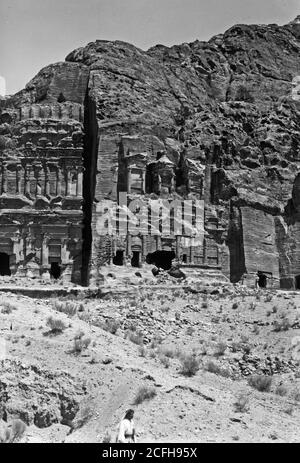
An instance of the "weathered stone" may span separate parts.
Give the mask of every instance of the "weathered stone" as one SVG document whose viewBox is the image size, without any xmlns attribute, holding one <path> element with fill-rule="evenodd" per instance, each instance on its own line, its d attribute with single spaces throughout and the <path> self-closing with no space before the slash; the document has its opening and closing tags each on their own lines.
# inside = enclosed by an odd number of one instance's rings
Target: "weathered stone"
<svg viewBox="0 0 300 463">
<path fill-rule="evenodd" d="M 233 282 L 242 281 L 248 285 L 300 288 L 300 156 L 300 103 L 292 84 L 300 73 L 300 22 L 296 20 L 286 25 L 238 25 L 206 42 L 197 41 L 168 48 L 159 44 L 146 52 L 124 42 L 97 41 L 70 53 L 64 62 L 45 67 L 20 93 L 0 101 L 0 272 L 38 278 L 50 272 L 65 283 L 70 280 L 94 285 L 103 284 L 102 267 L 107 264 L 142 267 L 149 256 L 157 267 L 170 267 L 175 257 L 186 274 L 192 269 L 202 278 L 202 272 L 221 272 Z M 192 211 L 197 201 L 203 200 L 206 208 L 194 237 L 183 228 L 163 233 L 157 225 L 155 234 L 150 233 L 149 217 L 143 216 L 143 231 L 127 230 L 120 232 L 126 217 L 121 214 L 127 207 L 134 216 L 132 203 L 141 199 L 149 206 L 157 199 L 165 201 L 163 211 L 168 202 L 189 200 Z M 99 225 L 115 207 L 118 211 L 119 232 L 112 236 L 100 232 Z M 120 203 L 119 192 L 127 192 L 126 203 Z"/>
</svg>

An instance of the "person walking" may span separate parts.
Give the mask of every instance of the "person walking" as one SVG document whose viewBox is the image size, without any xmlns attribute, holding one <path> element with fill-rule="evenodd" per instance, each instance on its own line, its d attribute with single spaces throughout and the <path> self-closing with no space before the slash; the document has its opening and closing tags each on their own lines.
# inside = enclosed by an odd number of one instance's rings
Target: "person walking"
<svg viewBox="0 0 300 463">
<path fill-rule="evenodd" d="M 136 442 L 135 433 L 134 421 L 133 420 L 134 414 L 134 410 L 130 409 L 128 410 L 127 410 L 124 417 L 121 421 L 119 425 L 118 435 L 117 436 L 117 443 L 134 443 Z"/>
</svg>

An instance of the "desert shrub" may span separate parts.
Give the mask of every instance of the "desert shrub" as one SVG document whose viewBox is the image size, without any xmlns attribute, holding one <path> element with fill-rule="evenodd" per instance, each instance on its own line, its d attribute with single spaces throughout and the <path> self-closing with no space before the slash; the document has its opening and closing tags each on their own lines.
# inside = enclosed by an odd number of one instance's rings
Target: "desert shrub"
<svg viewBox="0 0 300 463">
<path fill-rule="evenodd" d="M 74 339 L 74 343 L 73 352 L 76 353 L 80 353 L 83 351 L 81 350 L 87 349 L 91 342 L 91 338 L 89 337 L 84 337 L 84 333 L 81 329 L 80 331 L 76 333 Z"/>
<path fill-rule="evenodd" d="M 54 319 L 51 315 L 47 320 L 46 324 L 49 326 L 51 332 L 54 333 L 59 333 L 63 332 L 66 328 L 66 326 L 62 320 L 55 318 Z"/>
<path fill-rule="evenodd" d="M 103 438 L 102 443 L 110 443 L 112 441 L 112 437 L 110 433 L 107 430 Z"/>
<path fill-rule="evenodd" d="M 160 354 L 166 357 L 170 358 L 174 358 L 178 357 L 178 351 L 176 349 L 167 347 L 161 347 L 159 351 Z"/>
<path fill-rule="evenodd" d="M 249 307 L 250 310 L 254 311 L 256 308 L 256 304 L 253 302 L 252 301 Z"/>
<path fill-rule="evenodd" d="M 244 413 L 248 411 L 249 409 L 249 396 L 245 393 L 240 393 L 237 398 L 235 404 L 234 402 L 235 410 L 240 413 Z"/>
<path fill-rule="evenodd" d="M 270 376 L 262 375 L 251 375 L 248 381 L 249 385 L 261 392 L 269 392 L 271 387 L 272 382 L 272 378 Z"/>
<path fill-rule="evenodd" d="M 160 354 L 159 357 L 159 359 L 165 368 L 169 368 L 170 364 L 170 358 L 164 355 Z"/>
<path fill-rule="evenodd" d="M 227 347 L 226 343 L 222 342 L 219 342 L 216 347 L 216 349 L 214 353 L 214 356 L 219 357 L 219 356 L 223 356 L 227 348 Z"/>
<path fill-rule="evenodd" d="M 12 304 L 6 301 L 2 301 L 1 303 L 0 301 L 1 307 L 2 305 L 1 312 L 3 314 L 8 314 L 12 313 L 13 310 L 16 310 L 16 307 Z"/>
<path fill-rule="evenodd" d="M 234 302 L 232 306 L 233 311 L 234 310 L 238 309 L 239 304 L 237 303 L 239 302 Z"/>
<path fill-rule="evenodd" d="M 71 301 L 64 302 L 56 301 L 53 304 L 53 308 L 57 311 L 63 313 L 64 313 L 69 316 L 73 316 L 76 315 L 78 308 L 77 304 Z"/>
<path fill-rule="evenodd" d="M 185 355 L 180 359 L 181 363 L 181 371 L 179 372 L 185 376 L 194 376 L 197 372 L 198 371 L 200 366 L 199 361 L 194 355 Z"/>
<path fill-rule="evenodd" d="M 103 325 L 102 326 L 104 330 L 109 332 L 112 334 L 116 334 L 118 330 L 120 327 L 120 322 L 117 320 L 110 319 L 106 319 Z"/>
<path fill-rule="evenodd" d="M 270 294 L 268 294 L 267 296 L 266 294 L 265 301 L 266 302 L 271 302 L 273 298 L 274 297 Z"/>
<path fill-rule="evenodd" d="M 138 333 L 128 330 L 126 334 L 126 339 L 128 339 L 135 344 L 141 346 L 144 344 L 144 340 L 143 336 L 139 333 Z"/>
<path fill-rule="evenodd" d="M 291 327 L 289 319 L 286 317 L 281 320 L 275 320 L 274 325 L 274 331 L 276 332 L 287 331 Z"/>
<path fill-rule="evenodd" d="M 287 388 L 283 385 L 278 385 L 275 391 L 276 394 L 280 396 L 286 396 L 288 392 Z"/>
<path fill-rule="evenodd" d="M 157 394 L 155 388 L 146 386 L 142 386 L 138 391 L 135 397 L 134 402 L 135 405 L 138 405 L 147 400 L 150 400 L 154 398 Z"/>
<path fill-rule="evenodd" d="M 292 396 L 293 400 L 298 401 L 296 402 L 300 402 L 300 389 L 296 389 L 292 392 Z"/>
<path fill-rule="evenodd" d="M 226 378 L 230 377 L 230 372 L 226 369 L 222 368 L 218 365 L 212 361 L 208 361 L 205 366 L 205 370 L 209 372 Z"/>
<path fill-rule="evenodd" d="M 144 345 L 140 345 L 142 346 L 139 346 L 138 350 L 139 356 L 144 357 L 144 359 L 147 355 L 147 349 Z"/>
</svg>

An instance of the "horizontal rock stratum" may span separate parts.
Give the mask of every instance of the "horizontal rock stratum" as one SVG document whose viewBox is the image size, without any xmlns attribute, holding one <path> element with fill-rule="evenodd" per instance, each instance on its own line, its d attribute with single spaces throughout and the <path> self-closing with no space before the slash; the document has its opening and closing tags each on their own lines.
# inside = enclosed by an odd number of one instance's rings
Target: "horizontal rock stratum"
<svg viewBox="0 0 300 463">
<path fill-rule="evenodd" d="M 21 276 L 50 277 L 86 284 L 100 284 L 103 278 L 102 266 L 108 263 L 141 267 L 147 262 L 169 267 L 176 257 L 181 267 L 221 272 L 235 282 L 300 289 L 300 26 L 299 17 L 285 25 L 237 25 L 205 42 L 197 41 L 169 47 L 158 45 L 144 51 L 126 42 L 98 40 L 70 53 L 64 62 L 50 65 L 40 71 L 21 92 L 0 101 L 0 166 L 0 274 Z M 128 207 L 132 200 L 142 198 L 149 204 L 151 200 L 204 201 L 204 234 L 196 246 L 186 231 L 151 234 L 148 220 L 144 234 L 128 230 L 127 235 L 99 235 L 97 223 L 106 211 L 118 206 L 118 192 L 127 192 Z"/>
</svg>

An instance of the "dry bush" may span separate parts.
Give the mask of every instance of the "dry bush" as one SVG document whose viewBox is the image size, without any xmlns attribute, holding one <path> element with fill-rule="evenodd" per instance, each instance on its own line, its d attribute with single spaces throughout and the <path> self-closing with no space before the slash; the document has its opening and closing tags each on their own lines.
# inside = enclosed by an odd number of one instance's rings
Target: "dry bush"
<svg viewBox="0 0 300 463">
<path fill-rule="evenodd" d="M 188 376 L 190 377 L 195 375 L 198 371 L 200 367 L 200 365 L 199 361 L 195 356 L 191 355 L 185 355 L 180 359 L 181 363 L 181 368 L 180 373 L 184 375 L 184 376 Z"/>
<path fill-rule="evenodd" d="M 128 339 L 135 344 L 141 346 L 144 344 L 144 340 L 143 336 L 139 333 L 138 333 L 128 330 L 126 334 L 126 339 Z"/>
<path fill-rule="evenodd" d="M 287 387 L 283 385 L 278 385 L 275 391 L 276 394 L 280 396 L 282 396 L 282 397 L 287 395 L 288 391 Z"/>
<path fill-rule="evenodd" d="M 154 398 L 157 394 L 155 388 L 146 386 L 142 386 L 138 391 L 135 397 L 134 401 L 134 405 L 138 405 L 147 400 L 150 400 Z"/>
<path fill-rule="evenodd" d="M 61 320 L 56 318 L 53 318 L 52 316 L 48 317 L 48 318 L 46 323 L 52 333 L 59 333 L 63 332 L 66 328 L 66 327 L 65 323 Z"/>
<path fill-rule="evenodd" d="M 120 323 L 118 320 L 106 319 L 102 326 L 101 325 L 104 330 L 109 332 L 112 334 L 116 334 L 118 330 L 120 327 Z"/>
<path fill-rule="evenodd" d="M 244 413 L 248 411 L 249 409 L 249 402 L 250 400 L 248 394 L 241 392 L 238 396 L 235 403 L 234 402 L 235 410 L 240 413 Z"/>
<path fill-rule="evenodd" d="M 107 430 L 103 438 L 102 443 L 111 443 L 112 439 L 112 436 L 111 435 Z"/>
<path fill-rule="evenodd" d="M 91 338 L 89 337 L 84 337 L 85 334 L 84 333 L 81 329 L 79 332 L 77 332 L 74 338 L 74 343 L 73 352 L 76 353 L 80 353 L 85 349 L 87 349 L 91 342 Z"/>
<path fill-rule="evenodd" d="M 251 375 L 248 381 L 249 385 L 261 392 L 269 392 L 271 388 L 272 383 L 272 379 L 270 376 L 262 375 Z"/>
<path fill-rule="evenodd" d="M 230 372 L 226 369 L 222 368 L 218 365 L 212 361 L 208 361 L 205 366 L 205 370 L 209 372 L 226 378 L 230 377 Z"/>
<path fill-rule="evenodd" d="M 167 347 L 160 347 L 159 352 L 160 355 L 170 358 L 175 358 L 180 356 L 180 355 L 179 351 L 173 348 Z"/>
<path fill-rule="evenodd" d="M 144 345 L 140 345 L 142 346 L 139 346 L 138 350 L 139 356 L 145 358 L 147 355 L 147 349 Z"/>
<path fill-rule="evenodd" d="M 164 355 L 160 354 L 159 357 L 160 362 L 162 363 L 165 368 L 169 368 L 170 364 L 170 358 Z"/>
<path fill-rule="evenodd" d="M 222 342 L 219 342 L 216 347 L 216 349 L 214 353 L 214 356 L 219 357 L 224 355 L 227 348 L 227 347 L 226 343 Z"/>
<path fill-rule="evenodd" d="M 17 307 L 10 303 L 6 301 L 1 301 L 0 303 L 2 307 L 1 309 L 1 313 L 7 315 L 11 313 L 12 313 L 13 310 L 17 310 Z"/>
<path fill-rule="evenodd" d="M 234 302 L 232 306 L 233 311 L 234 310 L 238 309 L 239 304 L 237 303 L 239 302 Z"/>
<path fill-rule="evenodd" d="M 78 310 L 78 305 L 75 303 L 71 301 L 63 302 L 59 301 L 55 301 L 53 304 L 53 308 L 57 311 L 63 313 L 64 313 L 69 316 L 75 316 Z"/>
<path fill-rule="evenodd" d="M 274 325 L 274 331 L 277 332 L 288 331 L 291 326 L 289 319 L 286 317 L 282 318 L 284 319 L 279 320 L 275 320 Z"/>
</svg>

